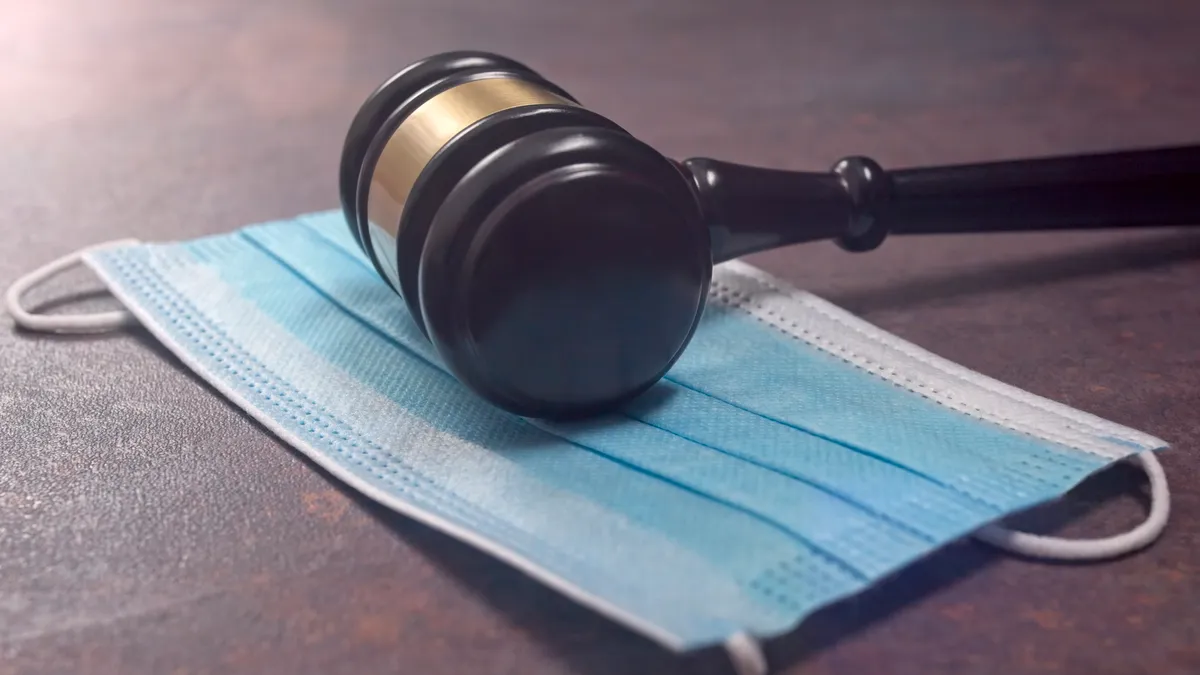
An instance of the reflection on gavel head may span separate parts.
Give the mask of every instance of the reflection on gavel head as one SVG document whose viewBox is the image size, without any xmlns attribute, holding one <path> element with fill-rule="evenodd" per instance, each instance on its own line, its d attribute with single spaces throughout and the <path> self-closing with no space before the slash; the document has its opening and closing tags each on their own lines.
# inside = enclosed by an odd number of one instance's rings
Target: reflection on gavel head
<svg viewBox="0 0 1200 675">
<path fill-rule="evenodd" d="M 1200 225 L 1200 145 L 890 171 L 866 157 L 850 156 L 817 173 L 750 167 L 704 158 L 671 161 L 520 63 L 480 51 L 436 55 L 405 68 L 370 95 L 354 119 L 345 141 L 339 176 L 342 205 L 350 229 L 382 278 L 399 294 L 452 373 L 482 397 L 511 412 L 534 418 L 584 417 L 611 409 L 647 390 L 665 374 L 686 347 L 703 313 L 714 262 L 793 243 L 832 238 L 846 251 L 871 251 L 889 235 L 1183 225 Z"/>
<path fill-rule="evenodd" d="M 695 195 L 682 168 L 520 63 L 487 53 L 457 52 L 434 56 L 407 67 L 371 94 L 352 123 L 343 151 L 340 176 L 342 206 L 351 231 L 381 276 L 397 291 L 450 370 L 470 388 L 496 405 L 520 415 L 551 418 L 585 416 L 607 410 L 643 392 L 661 378 L 685 348 L 703 311 L 712 268 L 710 237 Z"/>
</svg>

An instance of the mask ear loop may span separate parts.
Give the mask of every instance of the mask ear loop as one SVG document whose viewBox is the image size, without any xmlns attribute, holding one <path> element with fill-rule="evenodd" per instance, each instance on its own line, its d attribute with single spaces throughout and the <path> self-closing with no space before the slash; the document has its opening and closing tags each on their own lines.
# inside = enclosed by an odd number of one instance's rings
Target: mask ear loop
<svg viewBox="0 0 1200 675">
<path fill-rule="evenodd" d="M 127 311 L 123 310 L 77 315 L 33 315 L 21 305 L 21 297 L 33 287 L 62 272 L 82 262 L 84 254 L 97 250 L 135 245 L 141 242 L 133 239 L 123 239 L 87 247 L 53 261 L 25 275 L 13 282 L 5 294 L 5 309 L 19 327 L 29 330 L 44 332 L 71 333 L 93 333 L 104 332 L 135 324 L 137 320 Z"/>
<path fill-rule="evenodd" d="M 768 671 L 768 665 L 760 643 L 755 638 L 744 632 L 737 632 L 725 640 L 724 647 L 737 675 L 766 675 Z"/>
<path fill-rule="evenodd" d="M 1154 454 L 1148 451 L 1131 456 L 1129 461 L 1139 464 L 1149 478 L 1150 496 L 1150 511 L 1145 521 L 1128 532 L 1106 538 L 1083 540 L 1077 540 L 1037 535 L 1015 531 L 995 525 L 989 525 L 975 532 L 974 537 L 988 544 L 1006 551 L 1029 557 L 1058 560 L 1097 560 L 1115 557 L 1144 548 L 1160 536 L 1168 521 L 1170 496 L 1164 471 Z"/>
</svg>

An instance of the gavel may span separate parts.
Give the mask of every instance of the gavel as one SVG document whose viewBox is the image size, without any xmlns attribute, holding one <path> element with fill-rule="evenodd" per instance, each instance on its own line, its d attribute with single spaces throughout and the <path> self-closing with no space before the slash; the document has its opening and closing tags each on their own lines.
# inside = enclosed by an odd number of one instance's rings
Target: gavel
<svg viewBox="0 0 1200 675">
<path fill-rule="evenodd" d="M 607 413 L 645 392 L 663 377 L 686 349 L 704 312 L 714 265 L 740 256 L 797 243 L 831 239 L 848 252 L 868 252 L 893 235 L 1200 225 L 1200 145 L 887 171 L 868 157 L 846 156 L 824 172 L 803 172 L 746 166 L 707 158 L 669 159 L 518 61 L 486 52 L 460 51 L 435 55 L 405 67 L 370 94 L 351 123 L 344 144 L 339 176 L 341 205 L 351 233 L 382 279 L 397 293 L 450 372 L 477 395 L 516 415 L 547 419 L 574 419 Z"/>
</svg>

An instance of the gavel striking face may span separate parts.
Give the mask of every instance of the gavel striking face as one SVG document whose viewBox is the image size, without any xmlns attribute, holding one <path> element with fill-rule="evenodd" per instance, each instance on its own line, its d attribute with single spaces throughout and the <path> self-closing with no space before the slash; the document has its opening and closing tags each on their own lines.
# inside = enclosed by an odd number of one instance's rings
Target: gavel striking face
<svg viewBox="0 0 1200 675">
<path fill-rule="evenodd" d="M 840 159 L 828 173 L 796 172 L 741 166 L 709 159 L 671 161 L 611 121 L 595 113 L 521 63 L 482 51 L 439 54 L 408 66 L 371 94 L 353 121 L 345 141 L 339 178 L 342 206 L 349 228 L 379 274 L 401 298 L 450 371 L 474 392 L 503 409 L 528 417 L 569 418 L 605 413 L 644 392 L 666 374 L 685 349 L 703 313 L 714 263 L 778 246 L 834 238 L 847 251 L 866 251 L 878 246 L 889 232 L 906 234 L 1195 224 L 1200 221 L 1200 146 L 886 172 L 866 157 Z"/>
</svg>

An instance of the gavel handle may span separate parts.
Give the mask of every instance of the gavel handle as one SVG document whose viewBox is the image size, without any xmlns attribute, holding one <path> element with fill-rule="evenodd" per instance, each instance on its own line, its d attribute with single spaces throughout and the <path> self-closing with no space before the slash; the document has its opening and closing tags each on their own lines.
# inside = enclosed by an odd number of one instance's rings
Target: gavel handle
<svg viewBox="0 0 1200 675">
<path fill-rule="evenodd" d="M 715 263 L 777 246 L 831 238 L 850 251 L 873 250 L 888 234 L 937 234 L 1200 225 L 1200 145 L 1164 148 L 887 171 L 866 157 L 846 157 L 825 173 L 795 172 L 746 166 L 704 158 L 686 160 L 682 165 L 692 176 L 697 195 L 709 219 Z"/>
</svg>

